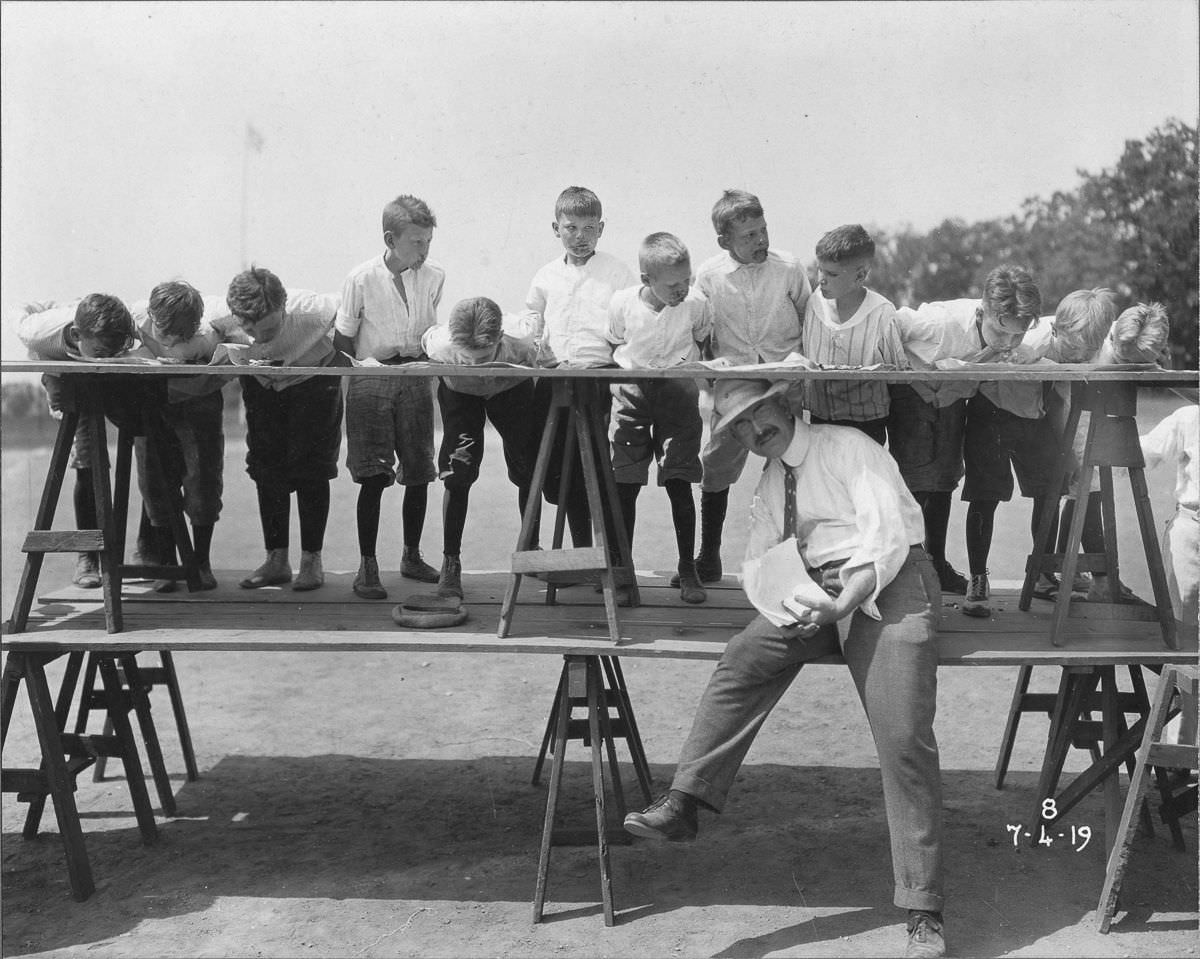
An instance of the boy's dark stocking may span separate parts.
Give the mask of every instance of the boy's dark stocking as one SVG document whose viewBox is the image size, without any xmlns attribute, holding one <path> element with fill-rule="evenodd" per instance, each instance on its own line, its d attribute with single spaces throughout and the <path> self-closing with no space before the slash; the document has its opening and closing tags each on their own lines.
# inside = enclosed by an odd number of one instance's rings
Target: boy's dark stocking
<svg viewBox="0 0 1200 959">
<path fill-rule="evenodd" d="M 402 526 L 403 544 L 406 549 L 419 549 L 427 508 L 428 484 L 418 484 L 405 487 L 402 508 Z"/>
<path fill-rule="evenodd" d="M 925 532 L 925 548 L 938 574 L 941 590 L 965 596 L 968 585 L 966 578 L 949 564 L 945 556 L 945 552 L 951 506 L 952 491 L 920 491 L 913 494 L 923 513 Z"/>
<path fill-rule="evenodd" d="M 999 501 L 991 500 L 969 502 L 966 518 L 966 545 L 970 572 L 972 576 L 987 574 L 987 565 L 993 538 L 995 514 Z"/>
<path fill-rule="evenodd" d="M 300 531 L 301 549 L 306 552 L 317 553 L 322 551 L 330 506 L 330 485 L 328 480 L 320 479 L 298 486 L 296 492 Z"/>
<path fill-rule="evenodd" d="M 683 480 L 670 480 L 664 485 L 670 501 L 677 548 L 680 574 L 683 575 L 694 562 L 695 549 L 696 511 L 691 484 Z"/>
<path fill-rule="evenodd" d="M 94 478 L 91 468 L 76 469 L 75 485 L 73 491 L 73 502 L 77 529 L 96 529 L 98 525 L 97 512 L 93 486 Z"/>
<path fill-rule="evenodd" d="M 193 524 L 192 528 L 193 548 L 196 564 L 207 567 L 211 563 L 210 556 L 211 544 L 214 532 L 214 524 Z"/>
<path fill-rule="evenodd" d="M 691 484 L 683 480 L 669 480 L 665 484 L 671 506 L 673 524 L 676 538 L 678 559 L 677 574 L 679 578 L 680 596 L 683 601 L 690 604 L 702 603 L 708 598 L 697 572 L 697 562 L 693 559 L 695 546 L 696 513 Z"/>
<path fill-rule="evenodd" d="M 634 536 L 634 530 L 636 519 L 636 502 L 642 488 L 640 484 L 630 483 L 617 483 L 618 498 L 621 509 L 624 526 L 631 553 Z M 617 556 L 617 545 L 615 540 L 608 545 L 613 558 L 613 565 L 619 565 L 619 560 Z"/>
<path fill-rule="evenodd" d="M 268 551 L 281 549 L 286 550 L 289 544 L 290 508 L 290 494 L 287 488 L 281 484 L 264 481 L 257 484 L 257 495 L 265 547 Z"/>
<path fill-rule="evenodd" d="M 470 487 L 453 487 L 447 486 L 444 493 L 443 504 L 443 553 L 452 556 L 459 556 L 468 512 Z"/>
<path fill-rule="evenodd" d="M 382 493 L 391 483 L 390 476 L 384 474 L 367 477 L 361 482 L 357 499 L 356 511 L 357 530 L 361 556 L 372 557 L 376 556 L 377 540 L 380 518 Z"/>
<path fill-rule="evenodd" d="M 701 583 L 718 582 L 723 574 L 720 552 L 723 533 L 723 525 L 727 514 L 729 491 L 727 487 L 725 490 L 713 492 L 701 492 L 701 536 L 699 552 L 696 558 L 696 570 Z"/>
<path fill-rule="evenodd" d="M 587 498 L 586 489 L 583 485 L 581 474 L 578 481 L 568 493 L 566 506 L 567 516 L 567 524 L 571 534 L 572 542 L 575 547 L 588 547 L 593 545 L 593 533 L 590 509 Z"/>
</svg>

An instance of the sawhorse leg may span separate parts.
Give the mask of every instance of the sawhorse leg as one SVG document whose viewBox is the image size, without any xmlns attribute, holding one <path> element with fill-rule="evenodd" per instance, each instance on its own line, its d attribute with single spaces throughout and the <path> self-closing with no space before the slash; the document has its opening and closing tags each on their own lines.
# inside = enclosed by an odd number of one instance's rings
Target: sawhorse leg
<svg viewBox="0 0 1200 959">
<path fill-rule="evenodd" d="M 95 887 L 74 795 L 74 785 L 67 768 L 64 749 L 44 669 L 45 664 L 58 655 L 9 652 L 0 683 L 0 712 L 3 718 L 3 728 L 0 732 L 0 746 L 6 738 L 19 686 L 24 681 L 42 756 L 42 767 L 38 770 L 3 769 L 4 791 L 50 793 L 67 862 L 68 877 L 73 898 L 81 902 L 91 895 Z"/>
<path fill-rule="evenodd" d="M 549 789 L 539 857 L 537 881 L 533 906 L 533 922 L 541 922 L 544 913 L 551 847 L 556 844 L 554 824 L 569 734 L 572 699 L 587 701 L 587 721 L 596 821 L 596 838 L 600 868 L 601 894 L 605 924 L 612 927 L 615 921 L 608 847 L 609 843 L 603 757 L 602 748 L 607 748 L 614 773 L 613 786 L 619 807 L 624 806 L 619 777 L 616 772 L 612 725 L 609 719 L 599 656 L 564 656 L 564 678 L 560 684 L 551 748 L 552 758 Z"/>
<path fill-rule="evenodd" d="M 1046 751 L 1037 790 L 1038 804 L 1032 821 L 1037 824 L 1030 841 L 1036 845 L 1043 828 L 1049 833 L 1052 826 L 1100 784 L 1105 786 L 1106 844 L 1114 842 L 1119 800 L 1119 768 L 1128 762 L 1145 728 L 1148 710 L 1143 701 L 1134 707 L 1141 714 L 1133 726 L 1127 726 L 1124 720 L 1125 707 L 1116 686 L 1116 666 L 1064 667 L 1052 716 Z M 1075 726 L 1090 702 L 1094 702 L 1097 689 L 1099 697 L 1102 751 L 1099 758 L 1060 792 L 1056 793 L 1067 751 L 1071 747 Z M 1143 809 L 1143 821 L 1149 826 L 1149 814 Z M 1135 681 L 1135 701 L 1138 685 Z"/>
<path fill-rule="evenodd" d="M 651 801 L 651 779 L 648 764 L 625 681 L 618 657 L 599 656 L 605 679 L 602 689 L 605 715 L 610 707 L 616 708 L 616 719 L 612 721 L 611 738 L 615 743 L 616 736 L 625 738 L 640 787 L 647 804 Z M 563 696 L 563 685 L 567 682 L 569 667 L 564 663 L 530 784 L 538 785 L 545 760 L 554 738 L 559 706 Z M 618 781 L 619 774 L 613 743 L 609 743 L 614 779 Z M 583 738 L 585 731 L 571 724 L 568 730 L 568 738 Z M 618 793 L 618 799 L 623 807 L 623 794 Z M 572 705 L 582 705 L 577 699 Z"/>
<path fill-rule="evenodd" d="M 1134 836 L 1133 820 L 1149 785 L 1151 767 L 1155 765 L 1193 769 L 1200 763 L 1200 747 L 1195 743 L 1168 744 L 1161 741 L 1162 732 L 1173 700 L 1177 695 L 1195 709 L 1198 682 L 1196 667 L 1166 666 L 1161 674 L 1137 753 L 1137 763 L 1124 804 L 1118 829 L 1108 853 L 1105 879 L 1097 910 L 1099 932 L 1107 933 L 1116 907 Z"/>
<path fill-rule="evenodd" d="M 121 735 L 117 728 L 117 712 L 126 717 L 131 709 L 136 715 L 162 810 L 165 816 L 175 816 L 176 806 L 172 788 L 152 716 L 149 695 L 150 685 L 138 666 L 135 652 L 121 654 L 115 657 L 92 652 L 88 657 L 76 720 L 75 733 L 81 737 L 85 735 L 90 714 L 94 709 L 105 708 L 104 736 Z M 107 660 L 111 663 L 121 687 L 121 695 L 114 699 L 104 677 L 104 664 Z M 95 781 L 102 781 L 104 774 L 106 756 L 101 756 L 96 762 Z M 104 688 L 98 690 L 94 687 L 98 671 Z"/>
</svg>

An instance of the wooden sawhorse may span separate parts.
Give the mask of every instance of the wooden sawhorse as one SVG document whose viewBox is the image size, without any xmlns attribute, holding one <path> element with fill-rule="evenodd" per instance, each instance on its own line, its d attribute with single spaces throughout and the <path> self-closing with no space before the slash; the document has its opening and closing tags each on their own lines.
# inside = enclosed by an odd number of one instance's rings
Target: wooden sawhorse
<svg viewBox="0 0 1200 959">
<path fill-rule="evenodd" d="M 1133 819 L 1142 802 L 1149 783 L 1150 770 L 1152 766 L 1194 770 L 1200 766 L 1200 747 L 1195 743 L 1167 743 L 1162 741 L 1162 733 L 1173 704 L 1177 700 L 1183 709 L 1196 713 L 1200 670 L 1195 666 L 1180 666 L 1166 665 L 1161 673 L 1149 717 L 1138 749 L 1136 766 L 1122 812 L 1119 827 L 1108 855 L 1105 880 L 1097 909 L 1099 932 L 1107 933 L 1116 907 L 1134 836 Z"/>
<path fill-rule="evenodd" d="M 154 843 L 158 834 L 128 713 L 135 710 L 144 733 L 153 730 L 145 697 L 129 696 L 117 673 L 117 661 L 133 680 L 131 689 L 139 688 L 136 661 L 132 653 L 98 656 L 96 664 L 105 688 L 106 706 L 115 735 L 90 736 L 64 732 L 83 657 L 81 652 L 70 652 L 58 697 L 52 701 L 44 666 L 62 654 L 9 651 L 0 680 L 0 749 L 7 736 L 21 684 L 25 685 L 43 760 L 38 768 L 4 769 L 0 782 L 1 791 L 17 793 L 18 799 L 30 803 L 22 836 L 35 838 L 47 797 L 51 798 L 65 851 L 72 897 L 79 901 L 87 899 L 95 888 L 74 797 L 75 777 L 102 755 L 121 758 L 143 843 Z M 169 807 L 168 816 L 174 812 L 173 796 Z"/>
<path fill-rule="evenodd" d="M 1077 500 L 1063 554 L 1055 553 L 1055 511 L 1043 510 L 1034 542 L 1034 551 L 1029 555 L 1018 608 L 1025 612 L 1030 608 L 1035 584 L 1040 573 L 1060 573 L 1060 584 L 1051 621 L 1050 640 L 1055 645 L 1063 645 L 1067 616 L 1116 620 L 1157 620 L 1166 646 L 1180 648 L 1144 473 L 1145 466 L 1136 423 L 1136 386 L 1131 383 L 1093 384 L 1073 381 L 1071 406 L 1049 488 L 1052 492 L 1064 490 L 1071 473 L 1074 439 L 1083 410 L 1090 414 L 1077 481 Z M 1121 603 L 1112 471 L 1117 467 L 1127 468 L 1155 605 Z M 1092 478 L 1098 469 L 1104 541 L 1104 553 L 1079 553 Z M 1070 585 L 1081 568 L 1107 576 L 1108 603 L 1072 602 Z"/>
<path fill-rule="evenodd" d="M 547 734 L 534 774 L 536 784 L 547 748 L 552 756 L 549 788 L 540 849 L 532 921 L 542 922 L 551 850 L 553 845 L 582 845 L 596 840 L 600 867 L 602 907 L 606 926 L 613 926 L 615 919 L 608 848 L 611 841 L 629 842 L 620 825 L 627 812 L 615 748 L 615 738 L 625 737 L 645 800 L 649 804 L 651 795 L 649 768 L 633 717 L 632 710 L 617 657 L 566 655 Z M 555 817 L 565 761 L 566 743 L 571 739 L 581 739 L 590 747 L 596 830 L 555 830 Z M 609 826 L 602 747 L 607 753 L 618 820 L 615 826 Z M 570 718 L 574 706 L 587 706 L 587 720 Z M 609 711 L 616 708 L 615 718 Z"/>
<path fill-rule="evenodd" d="M 97 376 L 77 375 L 64 378 L 64 396 L 69 397 L 57 432 L 33 530 L 27 534 L 22 550 L 27 554 L 7 632 L 20 634 L 26 627 L 46 552 L 98 552 L 107 632 L 116 633 L 123 629 L 122 580 L 128 574 L 184 578 L 192 591 L 201 587 L 178 489 L 168 482 L 162 492 L 170 513 L 172 530 L 182 564 L 177 566 L 137 566 L 124 564 L 125 543 L 134 435 L 123 429 L 118 434 L 115 494 L 110 482 L 107 437 L 101 385 Z M 82 420 L 96 460 L 91 470 L 99 530 L 56 530 L 52 527 L 77 428 Z M 165 439 L 165 426 L 152 410 L 144 409 L 142 420 L 149 474 L 153 477 L 165 477 L 160 455 Z"/>
<path fill-rule="evenodd" d="M 552 403 L 543 432 L 516 550 L 512 557 L 512 576 L 501 608 L 498 637 L 509 636 L 521 581 L 523 575 L 546 574 L 546 605 L 554 605 L 561 575 L 583 572 L 598 573 L 603 594 L 610 639 L 616 644 L 621 638 L 617 610 L 616 584 L 628 590 L 628 605 L 636 607 L 640 603 L 630 546 L 624 524 L 599 404 L 609 402 L 610 395 L 604 380 L 555 379 Z M 593 529 L 601 545 L 566 550 L 562 548 L 571 475 L 575 455 L 579 454 Z M 555 436 L 563 416 L 567 417 L 567 433 L 551 550 L 533 548 Z"/>
</svg>

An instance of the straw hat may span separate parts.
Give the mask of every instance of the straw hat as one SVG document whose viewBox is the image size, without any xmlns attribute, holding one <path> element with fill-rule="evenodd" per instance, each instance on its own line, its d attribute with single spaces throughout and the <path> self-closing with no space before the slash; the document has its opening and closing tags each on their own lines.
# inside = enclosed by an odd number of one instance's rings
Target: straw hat
<svg viewBox="0 0 1200 959">
<path fill-rule="evenodd" d="M 735 420 L 744 413 L 771 397 L 785 392 L 789 386 L 788 381 L 777 381 L 773 383 L 769 380 L 751 379 L 721 379 L 716 382 L 713 405 L 716 418 L 712 426 L 712 433 L 715 434 L 725 429 Z"/>
</svg>

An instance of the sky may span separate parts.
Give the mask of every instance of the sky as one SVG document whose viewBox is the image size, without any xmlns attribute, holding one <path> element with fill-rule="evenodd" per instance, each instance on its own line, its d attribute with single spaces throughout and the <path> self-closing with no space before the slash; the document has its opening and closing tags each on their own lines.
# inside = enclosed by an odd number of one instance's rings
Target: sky
<svg viewBox="0 0 1200 959">
<path fill-rule="evenodd" d="M 1170 117 L 1198 122 L 1198 15 L 1195 0 L 785 3 L 264 3 L 5 2 L 0 5 L 0 308 L 3 356 L 24 356 L 10 323 L 22 303 L 104 292 L 139 301 L 160 281 L 184 277 L 206 293 L 222 293 L 246 259 L 275 270 L 288 288 L 336 292 L 350 269 L 383 251 L 380 216 L 384 203 L 403 192 L 425 198 L 439 219 L 431 257 L 447 270 L 443 317 L 460 297 L 486 295 L 517 312 L 536 269 L 562 251 L 550 230 L 555 196 L 567 185 L 591 186 L 603 201 L 606 229 L 600 247 L 634 265 L 641 237 L 663 229 L 681 236 L 697 263 L 717 251 L 709 214 L 722 189 L 739 186 L 761 197 L 774 245 L 809 260 L 820 234 L 842 223 L 927 230 L 948 216 L 974 221 L 1015 213 L 1025 198 L 1077 186 L 1077 171 L 1112 167 L 1128 139 L 1141 138 Z"/>
</svg>

